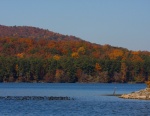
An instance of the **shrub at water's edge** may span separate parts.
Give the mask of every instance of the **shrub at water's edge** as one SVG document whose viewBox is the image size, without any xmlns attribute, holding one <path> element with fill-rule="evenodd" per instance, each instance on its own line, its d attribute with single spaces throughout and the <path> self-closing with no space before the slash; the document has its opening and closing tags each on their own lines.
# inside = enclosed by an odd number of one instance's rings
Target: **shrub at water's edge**
<svg viewBox="0 0 150 116">
<path fill-rule="evenodd" d="M 146 82 L 147 88 L 150 88 L 150 81 L 146 81 L 145 84 Z"/>
</svg>

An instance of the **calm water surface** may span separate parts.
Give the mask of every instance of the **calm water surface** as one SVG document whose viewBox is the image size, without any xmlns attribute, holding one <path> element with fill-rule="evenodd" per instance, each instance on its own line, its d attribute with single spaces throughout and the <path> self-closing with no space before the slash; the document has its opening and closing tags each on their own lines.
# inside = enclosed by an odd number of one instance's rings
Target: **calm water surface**
<svg viewBox="0 0 150 116">
<path fill-rule="evenodd" d="M 74 98 L 76 100 L 53 100 L 55 101 L 49 100 L 13 100 L 6 100 L 0 99 L 0 116 L 25 116 L 23 115 L 32 116 L 112 116 L 148 116 L 150 115 L 150 101 L 142 100 L 127 100 L 123 99 L 113 96 L 103 96 L 106 94 L 111 94 L 114 92 L 114 88 L 116 88 L 116 94 L 119 94 L 128 93 L 142 89 L 143 89 L 147 86 L 144 84 L 77 84 L 79 83 L 71 84 L 61 84 L 35 83 L 0 83 L 0 96 L 62 96 L 66 96 Z"/>
</svg>

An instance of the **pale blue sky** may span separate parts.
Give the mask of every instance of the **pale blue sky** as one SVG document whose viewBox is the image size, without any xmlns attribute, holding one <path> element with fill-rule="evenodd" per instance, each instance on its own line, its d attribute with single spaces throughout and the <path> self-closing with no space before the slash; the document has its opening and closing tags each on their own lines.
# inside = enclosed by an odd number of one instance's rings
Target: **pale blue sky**
<svg viewBox="0 0 150 116">
<path fill-rule="evenodd" d="M 67 35 L 73 35 L 85 40 L 102 45 L 107 44 L 114 46 L 122 47 L 126 48 L 130 50 L 146 50 L 150 51 L 150 0 L 0 0 L 0 25 L 15 26 L 13 25 L 21 26 L 25 25 L 26 26 L 33 26 L 51 30 L 52 31 Z"/>
</svg>

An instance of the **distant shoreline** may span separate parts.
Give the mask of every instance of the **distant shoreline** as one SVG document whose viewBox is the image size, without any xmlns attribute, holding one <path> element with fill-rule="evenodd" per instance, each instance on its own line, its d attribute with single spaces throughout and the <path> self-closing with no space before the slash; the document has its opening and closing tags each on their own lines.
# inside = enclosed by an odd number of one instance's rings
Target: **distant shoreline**
<svg viewBox="0 0 150 116">
<path fill-rule="evenodd" d="M 144 83 L 140 82 L 142 83 L 137 82 L 133 82 L 121 83 L 116 82 L 106 83 L 92 82 L 73 82 L 76 83 L 83 84 L 81 83 L 85 84 L 83 83 L 88 84 L 146 84 Z M 1 83 L 60 83 L 58 82 L 0 82 Z M 66 83 L 70 83 L 68 82 L 63 82 Z M 60 84 L 62 83 L 61 81 Z"/>
</svg>

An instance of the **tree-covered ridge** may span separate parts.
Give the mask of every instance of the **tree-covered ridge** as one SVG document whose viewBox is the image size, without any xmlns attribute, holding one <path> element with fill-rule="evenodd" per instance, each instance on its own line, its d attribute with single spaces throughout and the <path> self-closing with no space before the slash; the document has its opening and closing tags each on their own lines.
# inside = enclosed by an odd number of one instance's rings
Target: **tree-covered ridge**
<svg viewBox="0 0 150 116">
<path fill-rule="evenodd" d="M 35 40 L 42 39 L 58 40 L 60 40 L 65 39 L 63 40 L 72 39 L 76 39 L 78 40 L 79 38 L 72 36 L 63 35 L 58 33 L 54 33 L 54 32 L 48 30 L 42 29 L 36 27 L 26 26 L 8 26 L 0 25 L 0 37 L 3 38 L 7 37 L 12 38 L 24 38 L 37 39 Z"/>
<path fill-rule="evenodd" d="M 59 35 L 59 40 L 57 34 L 52 36 L 57 39 L 38 38 L 40 39 L 32 38 L 24 38 L 19 36 L 11 37 L 8 36 L 4 37 L 0 36 L 0 81 L 3 82 L 35 82 L 33 81 L 40 82 L 99 82 L 144 82 L 150 79 L 150 52 L 142 51 L 130 51 L 123 48 L 113 47 L 109 45 L 103 45 L 93 44 L 89 42 L 84 41 L 80 39 L 75 39 L 75 36 L 70 39 L 70 36 L 64 36 L 68 39 L 62 39 L 61 35 Z"/>
</svg>

